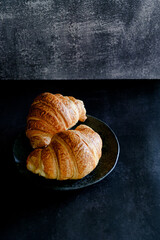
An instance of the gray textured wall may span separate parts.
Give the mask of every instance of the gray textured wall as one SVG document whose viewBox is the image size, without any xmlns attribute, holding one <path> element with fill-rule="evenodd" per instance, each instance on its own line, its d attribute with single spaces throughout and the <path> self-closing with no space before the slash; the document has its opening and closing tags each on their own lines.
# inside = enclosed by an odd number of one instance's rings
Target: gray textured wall
<svg viewBox="0 0 160 240">
<path fill-rule="evenodd" d="M 2 0 L 0 3 L 0 79 L 80 79 L 85 78 L 89 79 L 110 78 L 160 78 L 160 0 L 56 0 Z"/>
</svg>

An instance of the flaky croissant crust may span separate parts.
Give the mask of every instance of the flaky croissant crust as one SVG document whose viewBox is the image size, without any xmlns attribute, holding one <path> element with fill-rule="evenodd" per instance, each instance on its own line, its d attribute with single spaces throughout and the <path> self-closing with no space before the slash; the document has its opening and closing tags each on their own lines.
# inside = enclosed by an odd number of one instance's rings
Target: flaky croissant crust
<svg viewBox="0 0 160 240">
<path fill-rule="evenodd" d="M 86 120 L 86 111 L 84 106 L 83 101 L 75 99 L 74 97 L 69 96 L 69 97 L 58 94 L 53 94 L 46 92 L 36 97 L 30 108 L 29 113 L 27 119 L 26 136 L 30 139 L 31 144 L 33 148 L 42 147 L 47 146 L 50 142 L 53 136 L 57 133 L 68 129 L 75 125 L 79 120 L 83 122 Z"/>
<path fill-rule="evenodd" d="M 34 173 L 38 174 L 46 178 L 53 179 L 61 180 L 72 179 L 81 179 L 92 171 L 97 165 L 101 156 L 102 152 L 102 140 L 98 133 L 89 127 L 85 125 L 80 125 L 74 130 L 69 130 L 58 133 L 52 138 L 50 145 L 45 148 L 41 149 L 36 149 L 32 152 L 30 154 L 27 159 L 27 168 Z"/>
</svg>

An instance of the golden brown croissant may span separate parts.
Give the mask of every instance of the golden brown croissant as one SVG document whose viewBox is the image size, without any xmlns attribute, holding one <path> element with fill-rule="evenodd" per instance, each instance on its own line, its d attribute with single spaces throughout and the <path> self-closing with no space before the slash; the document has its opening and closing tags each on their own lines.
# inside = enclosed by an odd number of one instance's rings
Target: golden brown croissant
<svg viewBox="0 0 160 240">
<path fill-rule="evenodd" d="M 58 132 L 66 130 L 70 128 L 76 124 L 79 120 L 83 122 L 86 120 L 86 111 L 84 106 L 83 101 L 75 99 L 74 97 L 69 97 L 65 96 L 65 97 L 60 94 L 52 94 L 47 92 L 43 93 L 36 98 L 32 104 L 27 118 L 27 122 L 26 135 L 30 140 L 32 147 L 35 148 L 47 146 L 50 142 L 52 137 Z"/>
<path fill-rule="evenodd" d="M 67 130 L 56 134 L 52 139 L 51 143 L 46 148 L 40 149 L 36 149 L 32 152 L 30 154 L 27 159 L 27 169 L 46 178 L 53 179 L 63 180 L 70 179 L 81 179 L 92 171 L 97 165 L 101 156 L 102 152 L 102 141 L 100 136 L 94 130 L 87 126 L 82 124 L 78 126 L 75 130 Z"/>
</svg>

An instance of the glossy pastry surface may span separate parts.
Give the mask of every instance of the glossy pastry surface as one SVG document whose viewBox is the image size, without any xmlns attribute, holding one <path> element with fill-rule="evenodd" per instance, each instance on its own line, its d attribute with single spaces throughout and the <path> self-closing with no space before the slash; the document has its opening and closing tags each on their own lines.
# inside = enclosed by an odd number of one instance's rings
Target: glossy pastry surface
<svg viewBox="0 0 160 240">
<path fill-rule="evenodd" d="M 79 121 L 85 122 L 86 118 L 86 111 L 82 100 L 78 100 L 73 97 L 62 96 L 61 94 L 53 94 L 46 92 L 36 97 L 30 108 L 29 113 L 27 119 L 26 136 L 30 139 L 30 142 L 33 148 L 43 147 L 49 145 L 53 136 L 57 133 L 68 129 L 75 125 Z"/>
<path fill-rule="evenodd" d="M 27 169 L 46 178 L 53 179 L 61 180 L 72 179 L 80 179 L 87 175 L 94 170 L 98 163 L 102 153 L 102 140 L 99 134 L 89 127 L 85 125 L 81 124 L 74 130 L 67 130 L 56 134 L 52 139 L 51 143 L 46 148 L 42 148 L 36 149 L 32 152 L 30 154 L 27 159 Z"/>
</svg>

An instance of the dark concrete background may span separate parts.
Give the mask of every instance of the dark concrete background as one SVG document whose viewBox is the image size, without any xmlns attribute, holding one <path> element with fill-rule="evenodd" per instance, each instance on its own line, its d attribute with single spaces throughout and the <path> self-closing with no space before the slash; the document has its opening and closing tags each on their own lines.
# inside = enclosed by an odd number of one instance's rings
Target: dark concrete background
<svg viewBox="0 0 160 240">
<path fill-rule="evenodd" d="M 5 240 L 45 240 L 154 240 L 158 240 L 160 235 L 160 146 L 160 82 L 156 81 L 101 81 L 92 81 L 92 87 L 85 81 L 37 81 L 36 85 L 29 81 L 2 81 L 0 99 L 0 138 L 1 182 L 0 189 L 1 193 L 0 218 L 1 222 L 0 227 L 0 239 Z M 119 139 L 121 150 L 119 160 L 117 166 L 111 174 L 100 182 L 92 186 L 79 190 L 64 192 L 49 192 L 42 188 L 38 189 L 31 185 L 16 172 L 12 151 L 14 140 L 19 133 L 23 130 L 30 105 L 35 97 L 40 93 L 45 91 L 49 91 L 53 93 L 59 92 L 65 95 L 71 95 L 84 101 L 88 114 L 95 116 L 108 124 L 114 131 Z"/>
<path fill-rule="evenodd" d="M 0 1 L 0 79 L 92 79 L 139 78 L 160 78 L 160 2 L 157 0 L 76 0 L 23 0 L 19 1 L 13 0 Z"/>
</svg>

